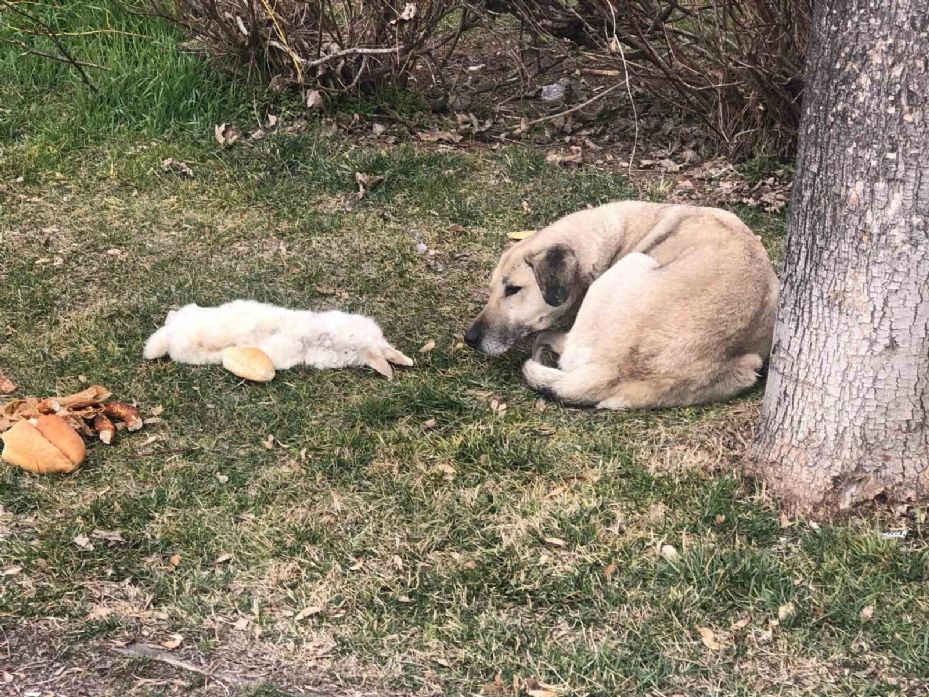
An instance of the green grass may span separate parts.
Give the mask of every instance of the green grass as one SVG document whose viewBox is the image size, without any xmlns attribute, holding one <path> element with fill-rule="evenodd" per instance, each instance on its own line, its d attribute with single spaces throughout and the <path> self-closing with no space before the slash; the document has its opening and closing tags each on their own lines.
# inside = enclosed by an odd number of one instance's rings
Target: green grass
<svg viewBox="0 0 929 697">
<path fill-rule="evenodd" d="M 22 2 L 17 5 L 55 30 L 74 59 L 97 66 L 85 70 L 95 90 L 88 89 L 73 66 L 30 54 L 8 41 L 22 42 L 33 50 L 57 54 L 57 49 L 44 34 L 44 26 L 7 8 L 0 11 L 0 142 L 28 140 L 32 148 L 30 166 L 52 165 L 63 150 L 78 148 L 124 134 L 134 137 L 212 139 L 212 124 L 248 115 L 263 97 L 244 74 L 239 81 L 220 75 L 196 55 L 178 50 L 178 33 L 169 25 L 120 9 L 126 3 L 104 0 L 97 2 Z"/>
<path fill-rule="evenodd" d="M 904 542 L 882 540 L 880 518 L 813 527 L 798 520 L 785 529 L 764 493 L 741 479 L 735 462 L 761 394 L 758 390 L 731 404 L 651 413 L 606 414 L 539 405 L 518 379 L 519 356 L 490 361 L 458 346 L 460 333 L 479 308 L 485 281 L 511 230 L 535 226 L 578 207 L 642 193 L 622 176 L 593 169 L 558 170 L 530 149 L 452 152 L 351 142 L 316 130 L 220 148 L 211 140 L 214 122 L 254 120 L 252 95 L 174 48 L 175 34 L 155 22 L 76 4 L 54 12 L 62 26 L 87 29 L 108 15 L 112 26 L 148 37 L 83 39 L 82 57 L 112 67 L 94 80 L 106 97 L 95 100 L 67 69 L 0 51 L 0 80 L 13 99 L 0 102 L 0 364 L 26 394 L 68 393 L 92 380 L 149 410 L 162 405 L 164 421 L 109 447 L 93 445 L 84 468 L 69 477 L 34 477 L 9 467 L 0 469 L 0 567 L 23 570 L 0 579 L 0 621 L 7 637 L 58 618 L 46 641 L 66 641 L 63 657 L 78 665 L 99 642 L 184 636 L 184 646 L 227 661 L 259 655 L 278 667 L 256 694 L 284 694 L 301 679 L 474 694 L 541 694 L 537 680 L 576 695 L 857 695 L 918 694 L 929 672 L 927 547 L 919 529 Z M 142 362 L 141 346 L 173 303 L 217 303 L 235 297 L 370 313 L 418 364 L 389 383 L 371 372 L 291 370 L 264 386 L 243 386 L 219 368 Z M 382 185 L 348 210 L 357 170 L 386 177 Z M 754 213 L 746 216 L 776 253 L 782 220 Z M 151 665 L 133 663 L 100 679 L 126 688 Z M 168 156 L 190 165 L 196 177 L 186 180 L 160 168 Z M 708 649 L 697 628 L 713 628 L 723 648 Z M 123 543 L 93 538 L 93 530 L 120 531 Z M 92 536 L 93 551 L 74 544 L 77 534 Z M 294 615 L 312 605 L 321 610 L 297 622 Z M 661 545 L 674 545 L 681 558 L 662 556 Z M 491 399 L 507 403 L 505 415 L 492 412 Z M 436 254 L 416 253 L 417 236 Z M 431 337 L 435 351 L 416 352 Z"/>
</svg>

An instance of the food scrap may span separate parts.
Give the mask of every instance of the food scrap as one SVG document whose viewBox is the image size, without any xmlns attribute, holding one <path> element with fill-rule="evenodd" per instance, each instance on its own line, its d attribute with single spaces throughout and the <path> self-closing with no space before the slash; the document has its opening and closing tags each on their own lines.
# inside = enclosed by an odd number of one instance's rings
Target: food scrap
<svg viewBox="0 0 929 697">
<path fill-rule="evenodd" d="M 130 432 L 139 430 L 144 423 L 138 407 L 122 402 L 107 402 L 113 393 L 101 386 L 94 385 L 82 391 L 68 396 L 44 398 L 30 397 L 0 404 L 0 434 L 4 447 L 0 459 L 33 472 L 41 473 L 74 471 L 85 458 L 85 449 L 81 435 L 98 439 L 105 444 L 112 444 L 118 429 L 122 428 Z"/>
</svg>

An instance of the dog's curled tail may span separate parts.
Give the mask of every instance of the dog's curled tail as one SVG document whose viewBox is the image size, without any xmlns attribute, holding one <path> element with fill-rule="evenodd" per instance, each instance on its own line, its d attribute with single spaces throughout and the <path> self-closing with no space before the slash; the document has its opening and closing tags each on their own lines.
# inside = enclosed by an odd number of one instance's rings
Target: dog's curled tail
<svg viewBox="0 0 929 697">
<path fill-rule="evenodd" d="M 166 327 L 162 327 L 148 338 L 143 350 L 143 355 L 144 359 L 149 360 L 160 358 L 168 353 L 170 346 L 170 335 Z"/>
<path fill-rule="evenodd" d="M 594 406 L 607 396 L 609 385 L 604 383 L 603 377 L 598 370 L 588 367 L 584 367 L 568 372 L 544 365 L 533 359 L 528 359 L 523 366 L 523 376 L 531 387 L 547 398 L 578 406 Z"/>
</svg>

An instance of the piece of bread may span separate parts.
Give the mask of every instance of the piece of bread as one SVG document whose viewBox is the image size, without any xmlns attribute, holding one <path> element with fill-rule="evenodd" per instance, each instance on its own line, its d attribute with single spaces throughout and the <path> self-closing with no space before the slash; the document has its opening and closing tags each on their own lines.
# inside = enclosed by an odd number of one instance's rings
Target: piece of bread
<svg viewBox="0 0 929 697">
<path fill-rule="evenodd" d="M 224 350 L 222 356 L 222 364 L 224 368 L 243 379 L 256 382 L 266 382 L 272 380 L 275 376 L 275 368 L 269 357 L 261 349 L 246 347 L 231 347 Z"/>
<path fill-rule="evenodd" d="M 27 421 L 23 420 L 18 422 L 11 428 L 0 436 L 4 446 L 1 457 L 3 461 L 35 473 L 67 473 L 75 470 L 80 461 L 75 463 L 60 449 L 34 426 Z M 55 432 L 55 437 L 60 437 L 59 427 L 46 425 L 48 432 Z M 61 439 L 68 443 L 67 447 L 73 448 L 73 441 L 66 436 Z M 79 439 L 77 435 L 65 424 L 66 428 Z"/>
<path fill-rule="evenodd" d="M 84 460 L 86 453 L 84 441 L 71 427 L 65 420 L 56 415 L 46 415 L 39 418 L 35 425 L 36 429 L 71 461 L 73 465 L 77 466 Z"/>
</svg>

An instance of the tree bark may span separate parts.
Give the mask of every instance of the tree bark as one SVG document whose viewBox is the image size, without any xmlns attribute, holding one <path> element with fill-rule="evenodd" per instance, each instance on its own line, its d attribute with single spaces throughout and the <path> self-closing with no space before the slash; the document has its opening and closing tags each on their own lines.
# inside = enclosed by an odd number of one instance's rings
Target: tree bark
<svg viewBox="0 0 929 697">
<path fill-rule="evenodd" d="M 749 459 L 772 493 L 806 514 L 827 515 L 875 498 L 902 503 L 926 498 L 929 488 L 929 114 L 929 2 L 925 0 L 818 0 L 809 50 L 797 169 L 790 209 L 782 286 L 767 387 L 758 432 Z"/>
</svg>

